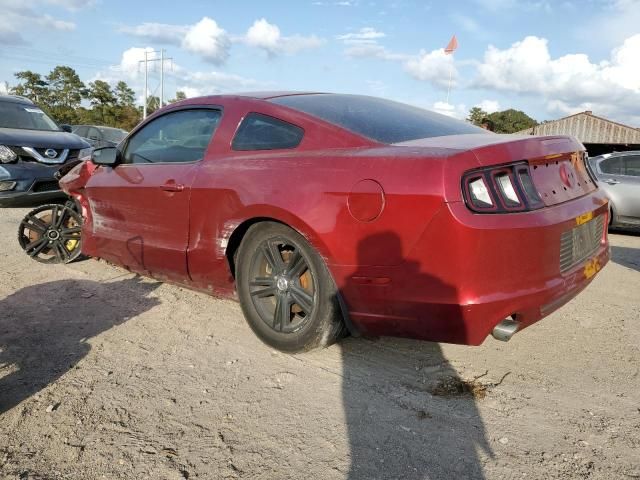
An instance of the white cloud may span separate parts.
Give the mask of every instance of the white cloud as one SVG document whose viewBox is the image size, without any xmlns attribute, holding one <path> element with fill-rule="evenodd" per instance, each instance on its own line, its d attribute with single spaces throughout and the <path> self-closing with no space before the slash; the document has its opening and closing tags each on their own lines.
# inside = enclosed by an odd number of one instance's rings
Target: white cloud
<svg viewBox="0 0 640 480">
<path fill-rule="evenodd" d="M 477 77 L 474 82 L 476 86 L 494 90 L 540 96 L 556 109 L 572 110 L 589 104 L 596 113 L 606 111 L 621 118 L 629 119 L 640 117 L 640 71 L 640 33 L 625 40 L 623 44 L 613 50 L 609 60 L 593 63 L 586 54 L 570 54 L 554 59 L 550 56 L 547 39 L 530 36 L 502 50 L 490 45 L 485 53 L 483 62 L 478 66 Z"/>
<path fill-rule="evenodd" d="M 69 31 L 75 29 L 75 23 L 52 17 L 51 15 L 39 13 L 35 4 L 33 9 L 16 0 L 3 0 L 1 5 L 2 11 L 0 14 L 0 45 L 23 45 L 29 43 L 28 37 L 23 35 L 25 31 L 24 25 L 30 25 L 40 27 L 44 29 L 58 31 Z"/>
<path fill-rule="evenodd" d="M 386 37 L 385 33 L 377 30 L 372 27 L 364 27 L 356 32 L 352 32 L 337 36 L 338 40 L 342 41 L 345 46 L 344 52 L 348 57 L 357 58 L 376 58 L 384 60 L 397 61 L 407 60 L 410 56 L 402 54 L 394 53 L 378 43 L 379 39 Z"/>
<path fill-rule="evenodd" d="M 550 14 L 553 10 L 551 1 L 545 0 L 476 0 L 476 3 L 480 6 L 493 12 L 504 12 L 510 10 L 515 10 L 515 9 L 527 11 L 544 11 Z"/>
<path fill-rule="evenodd" d="M 89 7 L 95 5 L 96 0 L 46 0 L 46 2 L 52 4 L 56 5 L 61 6 L 69 10 L 78 10 Z"/>
<path fill-rule="evenodd" d="M 456 118 L 461 119 L 465 118 L 467 111 L 466 106 L 463 104 L 454 105 L 446 102 L 439 101 L 434 103 L 431 108 L 434 111 L 441 114 Z"/>
<path fill-rule="evenodd" d="M 8 86 L 7 82 L 0 82 L 0 94 L 4 95 L 8 94 Z"/>
<path fill-rule="evenodd" d="M 369 41 L 385 37 L 387 35 L 383 32 L 378 31 L 372 27 L 362 27 L 359 31 L 341 35 L 335 37 L 339 40 L 347 42 L 354 42 Z"/>
<path fill-rule="evenodd" d="M 178 86 L 177 90 L 184 91 L 187 97 L 210 95 L 222 93 L 246 91 L 248 89 L 254 89 L 259 87 L 260 83 L 255 80 L 238 75 L 215 71 L 208 72 L 198 72 L 186 73 L 182 79 L 183 83 Z"/>
<path fill-rule="evenodd" d="M 148 41 L 169 44 L 180 45 L 187 32 L 189 31 L 189 26 L 185 25 L 176 25 L 157 23 L 152 23 L 147 22 L 134 26 L 124 26 L 120 27 L 119 31 Z"/>
<path fill-rule="evenodd" d="M 291 36 L 283 36 L 278 26 L 274 24 L 269 23 L 264 17 L 255 21 L 245 34 L 244 40 L 246 44 L 253 47 L 262 49 L 270 55 L 276 55 L 281 53 L 290 54 L 294 54 L 302 50 L 318 47 L 324 43 L 323 40 L 314 35 L 308 36 L 295 35 Z"/>
<path fill-rule="evenodd" d="M 453 84 L 457 77 L 457 72 L 452 55 L 447 55 L 442 48 L 428 52 L 423 50 L 417 55 L 398 53 L 391 51 L 379 43 L 379 39 L 386 37 L 386 34 L 371 27 L 365 27 L 356 32 L 351 32 L 335 37 L 344 43 L 345 47 L 344 53 L 349 57 L 358 58 L 377 58 L 382 60 L 402 62 L 404 68 L 407 73 L 418 80 L 426 81 L 439 88 L 447 88 L 450 76 Z"/>
<path fill-rule="evenodd" d="M 186 50 L 199 55 L 206 61 L 216 64 L 222 64 L 228 58 L 230 45 L 230 41 L 226 31 L 217 25 L 215 20 L 208 17 L 203 17 L 199 22 L 189 28 L 182 42 L 182 47 Z"/>
<path fill-rule="evenodd" d="M 175 93 L 172 89 L 184 91 L 187 97 L 201 96 L 221 93 L 263 89 L 271 86 L 261 82 L 231 73 L 215 71 L 192 71 L 182 67 L 178 64 L 173 64 L 173 68 L 165 70 L 165 99 L 171 98 Z M 121 80 L 126 80 L 130 87 L 139 93 L 138 103 L 142 104 L 142 93 L 144 89 L 144 68 L 140 61 L 144 59 L 145 50 L 149 59 L 159 59 L 159 54 L 150 47 L 133 47 L 125 50 L 122 54 L 120 63 L 107 70 L 99 72 L 88 81 L 102 80 L 114 85 Z M 150 72 L 149 93 L 159 95 L 157 67 L 152 74 L 150 63 Z"/>
<path fill-rule="evenodd" d="M 454 64 L 453 56 L 446 54 L 442 48 L 429 52 L 423 51 L 416 57 L 409 60 L 405 63 L 405 69 L 410 75 L 419 80 L 423 81 L 427 81 L 440 88 L 447 88 L 450 77 L 454 86 L 458 74 Z"/>
<path fill-rule="evenodd" d="M 497 111 L 500 111 L 501 109 L 500 103 L 498 101 L 494 100 L 484 99 L 486 100 L 483 100 L 474 106 L 481 108 L 484 111 L 488 113 L 493 113 Z"/>
</svg>

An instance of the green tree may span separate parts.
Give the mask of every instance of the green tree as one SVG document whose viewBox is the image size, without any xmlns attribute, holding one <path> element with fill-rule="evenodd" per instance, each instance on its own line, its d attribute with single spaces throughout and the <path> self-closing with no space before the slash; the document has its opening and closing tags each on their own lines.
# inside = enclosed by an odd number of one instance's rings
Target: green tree
<svg viewBox="0 0 640 480">
<path fill-rule="evenodd" d="M 187 97 L 184 91 L 176 91 L 176 95 L 174 99 L 168 100 L 168 104 L 174 103 L 180 101 L 185 100 Z"/>
<path fill-rule="evenodd" d="M 160 101 L 159 97 L 151 95 L 147 99 L 147 114 L 149 115 L 153 113 L 160 108 Z"/>
<path fill-rule="evenodd" d="M 474 107 L 470 109 L 467 120 L 475 125 L 480 126 L 483 119 L 487 118 L 488 113 L 479 107 Z"/>
<path fill-rule="evenodd" d="M 118 106 L 125 107 L 135 107 L 135 92 L 123 81 L 119 81 L 116 85 L 114 92 L 116 98 L 116 102 Z"/>
<path fill-rule="evenodd" d="M 492 113 L 487 116 L 494 124 L 494 131 L 497 133 L 512 133 L 536 126 L 538 122 L 521 111 L 512 109 Z"/>
<path fill-rule="evenodd" d="M 115 124 L 115 114 L 114 109 L 116 102 L 116 97 L 108 82 L 101 80 L 96 80 L 96 81 L 89 83 L 89 88 L 87 93 L 87 97 L 92 107 L 94 122 L 103 125 L 111 126 Z"/>
<path fill-rule="evenodd" d="M 48 108 L 48 84 L 39 73 L 36 73 L 28 70 L 15 73 L 14 76 L 21 82 L 10 90 L 10 92 L 15 95 L 25 96 L 43 108 Z"/>
<path fill-rule="evenodd" d="M 49 109 L 53 117 L 60 123 L 77 123 L 78 118 L 76 112 L 80 105 L 83 97 L 86 93 L 86 88 L 84 84 L 80 79 L 75 70 L 67 66 L 56 66 L 46 78 L 48 83 L 48 95 Z"/>
</svg>

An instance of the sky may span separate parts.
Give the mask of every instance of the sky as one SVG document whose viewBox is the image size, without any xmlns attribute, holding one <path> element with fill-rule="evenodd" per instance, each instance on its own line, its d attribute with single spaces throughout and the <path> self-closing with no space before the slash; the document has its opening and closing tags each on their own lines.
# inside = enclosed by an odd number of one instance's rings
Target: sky
<svg viewBox="0 0 640 480">
<path fill-rule="evenodd" d="M 541 122 L 586 110 L 640 128 L 640 0 L 493 0 L 425 1 L 409 0 L 187 0 L 177 1 L 105 0 L 0 0 L 0 92 L 16 83 L 14 72 L 29 69 L 46 75 L 56 64 L 72 65 L 85 83 L 101 78 L 113 84 L 124 79 L 142 99 L 144 85 L 143 52 L 157 61 L 160 49 L 165 49 L 165 87 L 165 99 L 172 98 L 179 89 L 190 97 L 217 93 L 277 90 L 322 91 L 374 95 L 401 101 L 462 118 L 476 105 L 489 112 L 511 108 L 521 110 Z M 159 95 L 159 61 L 149 63 L 149 93 Z M 459 46 L 452 56 L 443 51 L 454 34 Z"/>
</svg>

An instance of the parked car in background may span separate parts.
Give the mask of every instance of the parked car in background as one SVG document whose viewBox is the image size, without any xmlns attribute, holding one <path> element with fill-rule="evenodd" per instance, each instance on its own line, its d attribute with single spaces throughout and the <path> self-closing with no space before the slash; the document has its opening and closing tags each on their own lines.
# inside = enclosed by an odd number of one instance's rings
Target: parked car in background
<svg viewBox="0 0 640 480">
<path fill-rule="evenodd" d="M 598 180 L 598 184 L 607 194 L 610 204 L 610 225 L 614 227 L 640 227 L 640 151 L 628 151 L 626 152 L 617 152 L 590 158 L 589 163 L 592 171 Z"/>
<path fill-rule="evenodd" d="M 54 177 L 55 173 L 61 165 L 90 154 L 89 144 L 76 135 L 68 132 L 59 126 L 31 101 L 22 97 L 7 95 L 0 95 L 0 207 L 21 205 L 42 202 L 65 197 Z"/>
<path fill-rule="evenodd" d="M 582 291 L 609 259 L 606 195 L 596 187 L 587 170 L 584 146 L 571 136 L 542 137 L 498 135 L 443 115 L 383 99 L 356 95 L 296 93 L 264 93 L 193 98 L 160 109 L 136 128 L 119 146 L 95 149 L 90 162 L 82 162 L 60 180 L 63 189 L 79 202 L 83 214 L 82 251 L 139 272 L 219 295 L 238 298 L 251 329 L 268 345 L 286 351 L 302 351 L 332 343 L 347 329 L 369 335 L 386 335 L 476 345 L 492 334 L 501 341 L 555 311 Z"/>
<path fill-rule="evenodd" d="M 126 136 L 128 132 L 124 130 L 117 128 L 89 125 L 77 125 L 72 127 L 75 134 L 83 138 L 94 148 L 108 146 L 115 146 L 121 142 Z"/>
</svg>

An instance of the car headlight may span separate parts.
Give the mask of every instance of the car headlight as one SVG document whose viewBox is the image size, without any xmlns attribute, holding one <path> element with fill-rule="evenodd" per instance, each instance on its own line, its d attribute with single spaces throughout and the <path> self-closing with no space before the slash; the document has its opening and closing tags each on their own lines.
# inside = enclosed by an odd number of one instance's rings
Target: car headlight
<svg viewBox="0 0 640 480">
<path fill-rule="evenodd" d="M 9 148 L 3 145 L 0 145 L 0 163 L 10 163 L 16 160 L 17 159 L 17 155 Z"/>
<path fill-rule="evenodd" d="M 88 160 L 90 157 L 93 150 L 93 147 L 89 147 L 91 148 L 86 148 L 79 151 L 78 155 L 78 159 L 81 160 Z"/>
<path fill-rule="evenodd" d="M 0 180 L 10 178 L 11 176 L 8 170 L 0 166 Z"/>
</svg>

